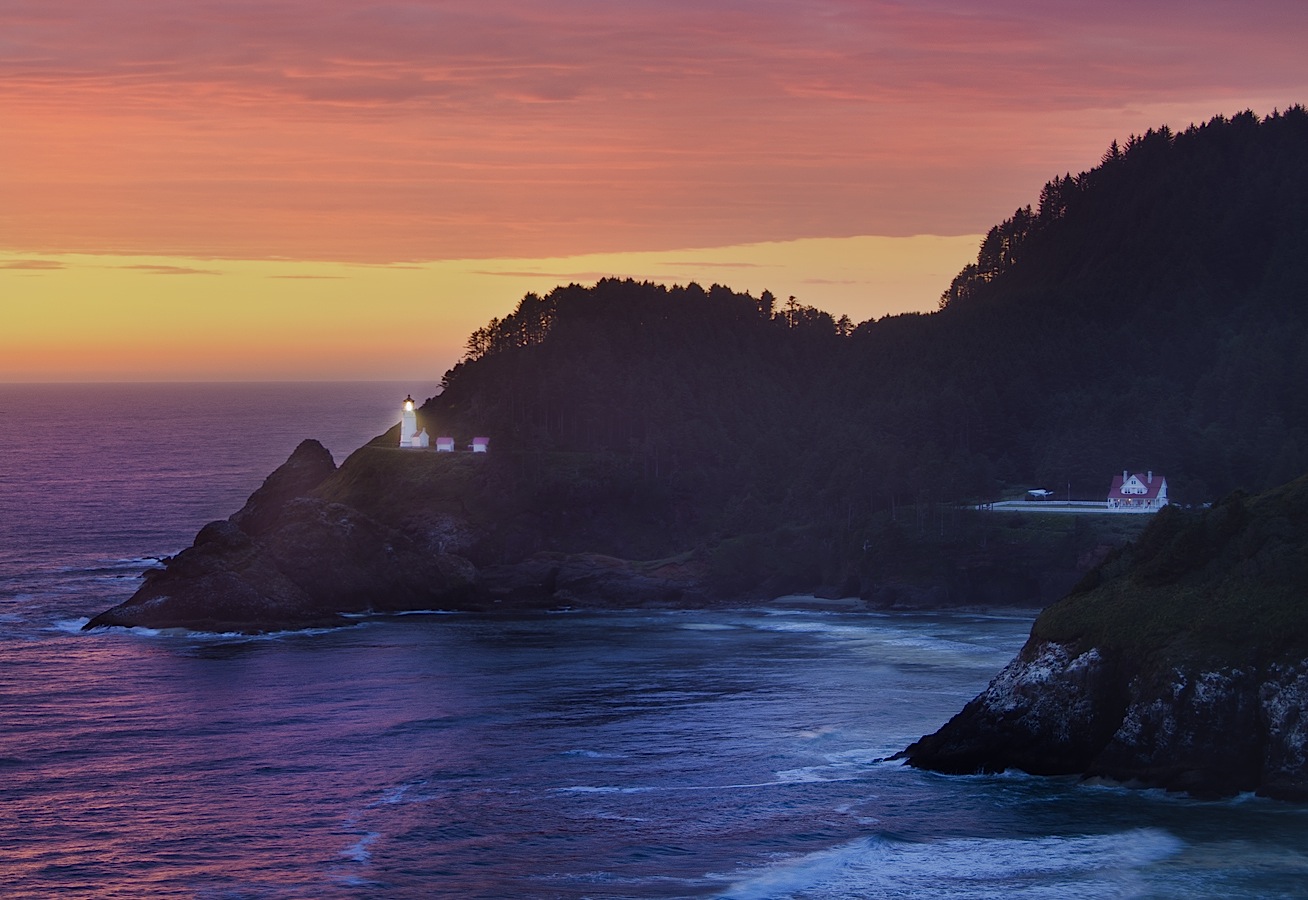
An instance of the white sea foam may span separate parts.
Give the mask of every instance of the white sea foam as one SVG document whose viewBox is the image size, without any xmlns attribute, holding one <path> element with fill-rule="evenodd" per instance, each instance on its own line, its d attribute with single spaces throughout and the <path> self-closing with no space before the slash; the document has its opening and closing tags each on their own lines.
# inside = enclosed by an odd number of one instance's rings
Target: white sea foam
<svg viewBox="0 0 1308 900">
<path fill-rule="evenodd" d="M 869 767 L 883 762 L 886 757 L 897 751 L 897 747 L 892 749 L 880 748 L 856 748 L 822 755 L 823 763 L 779 771 L 775 774 L 779 783 L 807 783 L 845 781 L 852 780 L 863 776 Z"/>
<path fill-rule="evenodd" d="M 844 625 L 823 621 L 794 620 L 796 621 L 767 621 L 759 623 L 755 626 L 760 630 L 788 633 L 827 633 L 832 634 L 860 632 L 864 630 L 854 626 Z"/>
<path fill-rule="evenodd" d="M 464 611 L 456 610 L 434 609 L 422 609 L 418 610 L 402 610 L 378 614 L 380 615 L 401 616 L 451 616 L 466 615 Z"/>
<path fill-rule="evenodd" d="M 155 636 L 159 635 L 183 637 L 189 640 L 201 643 L 221 643 L 225 644 L 255 642 L 278 641 L 288 638 L 321 635 L 334 633 L 339 628 L 316 628 L 292 629 L 252 634 L 241 632 L 206 632 L 177 629 L 169 629 L 157 630 L 141 628 L 129 628 L 129 632 Z"/>
<path fill-rule="evenodd" d="M 993 648 L 980 644 L 927 635 L 906 635 L 901 637 L 888 638 L 881 641 L 885 646 L 918 650 L 972 653 L 991 653 L 995 652 Z"/>
<path fill-rule="evenodd" d="M 849 780 L 849 776 L 841 777 L 833 776 L 828 766 L 811 766 L 780 771 L 775 774 L 780 783 L 816 783 L 843 780 Z"/>
<path fill-rule="evenodd" d="M 70 634 L 80 634 L 83 628 L 90 620 L 89 616 L 77 618 L 58 620 L 53 623 L 49 630 Z"/>
<path fill-rule="evenodd" d="M 828 735 L 838 733 L 840 730 L 838 726 L 828 724 L 797 730 L 790 733 L 795 737 L 806 740 L 812 740 L 824 737 Z"/>
<path fill-rule="evenodd" d="M 553 789 L 557 793 L 600 794 L 627 794 L 644 793 L 658 790 L 658 788 L 645 786 L 632 787 L 610 786 L 571 786 Z"/>
<path fill-rule="evenodd" d="M 623 754 L 585 749 L 578 749 L 563 750 L 559 755 L 567 757 L 571 757 L 591 759 L 605 759 L 610 760 L 628 758 Z"/>
<path fill-rule="evenodd" d="M 828 897 L 903 898 L 926 896 L 964 900 L 1002 896 L 1018 898 L 1067 898 L 1139 895 L 1148 891 L 1148 868 L 1181 852 L 1184 844 L 1166 831 L 1146 828 L 1111 834 L 1029 839 L 953 839 L 915 843 L 880 837 L 862 839 L 822 851 L 788 859 L 737 877 L 719 897 L 734 900 L 777 900 L 802 894 Z"/>
<path fill-rule="evenodd" d="M 123 558 L 107 561 L 106 567 L 128 569 L 137 569 L 155 567 L 159 567 L 167 556 L 140 556 L 138 557 Z"/>
<path fill-rule="evenodd" d="M 360 837 L 356 842 L 346 849 L 341 851 L 340 855 L 355 862 L 362 863 L 367 862 L 371 855 L 367 848 L 381 836 L 379 832 L 368 832 Z"/>
<path fill-rule="evenodd" d="M 432 798 L 416 792 L 429 783 L 426 779 L 418 779 L 399 784 L 387 792 L 379 799 L 367 805 L 366 809 L 402 804 L 424 802 Z M 352 819 L 347 823 L 347 827 L 351 826 L 356 819 Z"/>
<path fill-rule="evenodd" d="M 745 790 L 784 787 L 808 783 L 851 780 L 854 776 L 839 777 L 826 775 L 821 771 L 822 767 L 814 767 L 810 775 L 809 770 L 797 769 L 778 773 L 774 780 L 758 782 L 689 785 L 671 784 L 655 786 L 573 786 L 551 789 L 556 793 L 595 794 L 632 794 L 653 792 L 679 794 L 706 793 L 720 793 L 726 791 Z"/>
<path fill-rule="evenodd" d="M 91 560 L 74 565 L 53 566 L 49 571 L 60 576 L 72 576 L 79 580 L 108 580 L 128 578 L 135 579 L 145 570 L 161 568 L 165 557 L 149 556 L 123 558 L 103 558 Z"/>
<path fill-rule="evenodd" d="M 52 624 L 48 630 L 72 634 L 83 634 L 95 636 L 102 636 L 108 634 L 126 634 L 131 636 L 152 638 L 167 634 L 169 630 L 155 629 L 139 626 L 131 627 L 99 626 L 87 632 L 82 632 L 82 626 L 89 622 L 89 618 L 61 620 Z"/>
<path fill-rule="evenodd" d="M 89 634 L 93 635 L 122 634 L 147 638 L 181 639 L 204 644 L 221 643 L 225 644 L 284 640 L 288 638 L 330 634 L 340 631 L 342 627 L 325 627 L 283 630 L 253 634 L 241 632 L 217 632 L 195 631 L 178 628 L 152 628 L 141 626 L 124 627 L 114 626 L 101 626 L 84 633 L 82 628 L 90 619 L 84 618 L 64 620 L 54 623 L 49 630 L 75 634 Z M 362 623 L 348 627 L 361 627 Z"/>
</svg>

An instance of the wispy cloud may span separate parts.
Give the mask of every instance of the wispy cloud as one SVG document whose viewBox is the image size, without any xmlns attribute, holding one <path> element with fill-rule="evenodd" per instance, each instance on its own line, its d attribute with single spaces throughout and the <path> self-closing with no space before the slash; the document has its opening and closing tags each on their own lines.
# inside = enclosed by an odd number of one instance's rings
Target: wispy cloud
<svg viewBox="0 0 1308 900">
<path fill-rule="evenodd" d="M 346 280 L 346 276 L 336 275 L 312 274 L 275 274 L 275 275 L 266 276 L 273 279 L 300 280 Z"/>
<path fill-rule="evenodd" d="M 117 268 L 140 271 L 148 274 L 165 275 L 222 275 L 223 273 L 217 270 L 195 268 L 191 267 L 157 264 L 135 264 L 131 265 L 119 266 Z"/>
<path fill-rule="evenodd" d="M 612 272 L 562 272 L 519 270 L 473 270 L 473 274 L 489 276 L 515 278 L 549 279 L 567 282 L 579 282 L 588 283 L 611 277 L 629 277 L 623 274 Z"/>
<path fill-rule="evenodd" d="M 51 260 L 33 259 L 0 261 L 0 269 L 11 270 L 46 271 L 59 270 L 65 268 L 62 262 Z"/>
<path fill-rule="evenodd" d="M 666 264 L 673 266 L 681 266 L 689 268 L 715 268 L 738 269 L 753 269 L 776 268 L 777 265 L 742 261 L 670 261 Z"/>
</svg>

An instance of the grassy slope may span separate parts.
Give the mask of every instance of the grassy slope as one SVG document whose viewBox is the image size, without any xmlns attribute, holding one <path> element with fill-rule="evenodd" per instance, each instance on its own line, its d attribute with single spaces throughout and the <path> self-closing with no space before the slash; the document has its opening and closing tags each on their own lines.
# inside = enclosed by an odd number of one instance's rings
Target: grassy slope
<svg viewBox="0 0 1308 900">
<path fill-rule="evenodd" d="M 1136 543 L 1111 557 L 1069 596 L 1045 611 L 1032 629 L 1035 638 L 1115 650 L 1129 658 L 1166 664 L 1188 661 L 1243 664 L 1265 662 L 1290 652 L 1308 651 L 1308 475 L 1253 498 L 1235 494 L 1209 510 L 1189 513 L 1170 509 L 1159 515 Z"/>
</svg>

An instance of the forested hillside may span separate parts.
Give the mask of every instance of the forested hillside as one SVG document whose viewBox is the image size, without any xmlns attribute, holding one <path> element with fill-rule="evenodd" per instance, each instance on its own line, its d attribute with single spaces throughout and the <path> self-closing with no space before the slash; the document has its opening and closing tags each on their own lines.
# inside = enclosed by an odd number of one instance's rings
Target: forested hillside
<svg viewBox="0 0 1308 900">
<path fill-rule="evenodd" d="M 1248 112 L 1174 133 L 1165 127 L 1111 146 L 1098 167 L 1049 182 L 1035 205 L 1023 207 L 986 236 L 977 258 L 947 287 L 938 312 L 850 324 L 796 302 L 739 294 L 723 287 L 671 287 L 612 280 L 524 297 L 514 312 L 471 335 L 467 355 L 421 412 L 432 433 L 492 435 L 495 451 L 553 451 L 603 457 L 608 475 L 557 483 L 561 505 L 634 507 L 675 527 L 665 551 L 712 544 L 723 578 L 757 566 L 813 583 L 893 565 L 930 565 L 936 551 L 952 553 L 988 541 L 987 526 L 959 513 L 959 502 L 993 500 L 1006 491 L 1039 486 L 1085 498 L 1103 497 L 1113 472 L 1149 469 L 1168 475 L 1174 497 L 1186 503 L 1213 500 L 1234 489 L 1262 490 L 1308 470 L 1308 115 L 1297 107 L 1262 119 Z"/>
</svg>

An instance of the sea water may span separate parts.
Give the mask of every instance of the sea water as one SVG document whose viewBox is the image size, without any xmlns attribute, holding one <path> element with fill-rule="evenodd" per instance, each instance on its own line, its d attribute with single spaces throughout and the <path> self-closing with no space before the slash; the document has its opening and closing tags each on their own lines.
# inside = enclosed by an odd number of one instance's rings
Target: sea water
<svg viewBox="0 0 1308 900">
<path fill-rule="evenodd" d="M 952 778 L 906 768 L 886 758 L 960 709 L 1019 648 L 1031 624 L 1029 615 L 827 613 L 762 602 L 731 610 L 661 612 L 573 612 L 500 617 L 432 613 L 361 620 L 351 628 L 250 638 L 139 630 L 78 631 L 90 615 L 129 596 L 151 560 L 182 548 L 205 521 L 230 514 L 303 437 L 321 437 L 338 459 L 398 419 L 398 403 L 413 385 L 0 386 L 0 897 L 263 898 L 588 897 L 855 898 L 1308 897 L 1308 808 L 1247 797 L 1218 802 L 1017 774 Z"/>
</svg>

